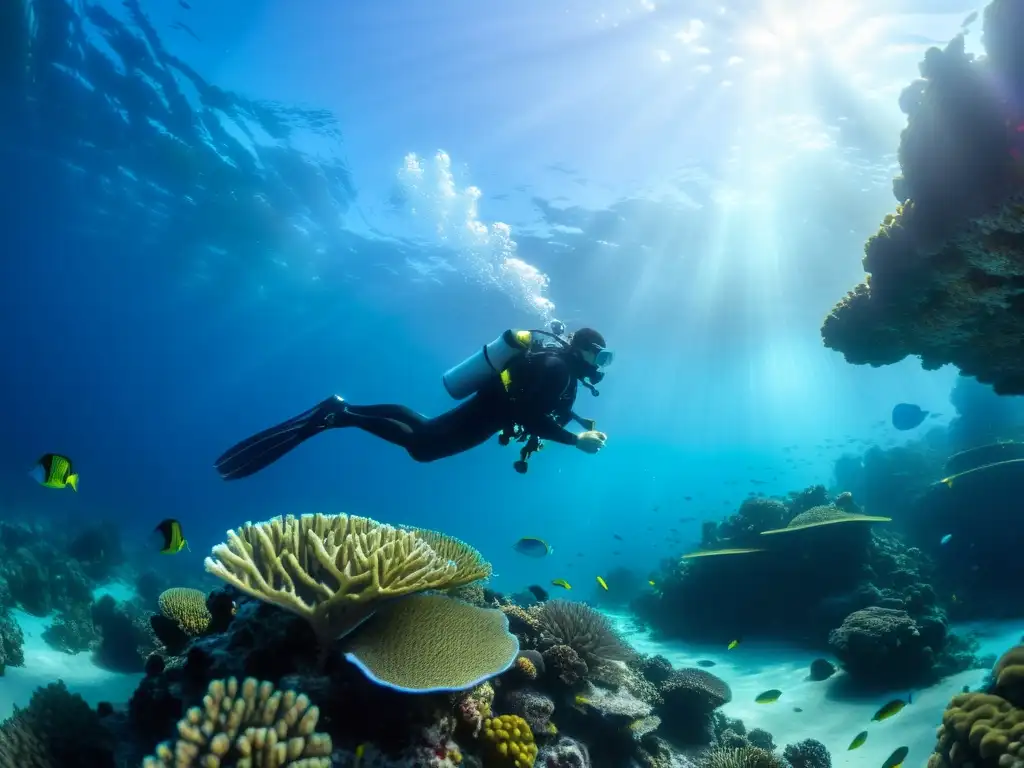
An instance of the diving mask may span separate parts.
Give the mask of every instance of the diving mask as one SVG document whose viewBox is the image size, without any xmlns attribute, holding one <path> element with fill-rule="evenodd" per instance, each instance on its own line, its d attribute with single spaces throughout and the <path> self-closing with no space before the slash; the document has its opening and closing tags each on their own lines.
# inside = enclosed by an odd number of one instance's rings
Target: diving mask
<svg viewBox="0 0 1024 768">
<path fill-rule="evenodd" d="M 593 362 L 589 363 L 595 368 L 600 370 L 608 367 L 614 360 L 614 353 L 610 350 L 595 344 L 590 344 L 582 350 L 594 357 Z"/>
<path fill-rule="evenodd" d="M 614 361 L 614 352 L 605 348 L 598 347 L 593 350 L 595 357 L 594 365 L 599 369 L 604 369 L 611 365 Z"/>
</svg>

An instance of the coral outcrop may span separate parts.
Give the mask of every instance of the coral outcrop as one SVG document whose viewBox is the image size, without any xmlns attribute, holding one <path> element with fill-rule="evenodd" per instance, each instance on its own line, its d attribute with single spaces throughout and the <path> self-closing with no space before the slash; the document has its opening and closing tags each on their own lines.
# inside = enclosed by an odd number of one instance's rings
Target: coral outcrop
<svg viewBox="0 0 1024 768">
<path fill-rule="evenodd" d="M 1024 71 L 1019 55 L 1003 56 L 1003 41 L 1024 33 L 1024 8 L 1013 0 L 996 0 L 984 10 L 983 39 L 988 57 L 975 58 L 964 53 L 964 37 L 960 34 L 943 49 L 929 48 L 920 67 L 922 79 L 910 85 L 900 97 L 900 106 L 909 118 L 898 148 L 902 176 L 893 181 L 897 207 L 865 245 L 864 269 L 870 275 L 831 310 L 821 329 L 825 344 L 855 364 L 888 365 L 915 354 L 929 371 L 950 363 L 1004 394 L 1024 394 L 1024 365 L 1017 350 L 1024 326 L 1024 171 L 1021 160 L 1024 116 L 1005 84 L 1020 81 Z"/>
<path fill-rule="evenodd" d="M 942 723 L 938 730 L 936 747 L 928 762 L 928 768 L 958 768 L 971 765 L 981 768 L 1024 768 L 1024 646 L 1017 646 L 1006 652 L 998 661 L 993 670 L 992 680 L 987 692 L 965 693 L 953 697 L 943 714 Z"/>
</svg>

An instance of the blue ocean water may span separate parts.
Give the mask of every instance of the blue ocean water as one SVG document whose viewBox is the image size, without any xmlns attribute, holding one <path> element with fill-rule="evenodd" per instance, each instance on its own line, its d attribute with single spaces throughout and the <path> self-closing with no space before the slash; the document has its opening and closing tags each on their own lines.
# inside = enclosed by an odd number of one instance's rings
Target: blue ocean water
<svg viewBox="0 0 1024 768">
<path fill-rule="evenodd" d="M 813 738 L 839 766 L 882 765 L 902 745 L 923 765 L 944 711 L 962 690 L 1009 693 L 987 678 L 995 660 L 1021 639 L 1016 542 L 1024 405 L 946 367 L 926 372 L 917 358 L 880 368 L 850 364 L 822 343 L 821 322 L 864 273 L 864 243 L 895 208 L 904 88 L 918 77 L 925 50 L 965 34 L 967 52 L 981 52 L 975 8 L 951 1 L 524 0 L 516 4 L 235 0 L 6 0 L 0 13 L 0 397 L 0 722 L 41 686 L 62 678 L 118 736 L 118 760 L 134 765 L 174 733 L 175 707 L 197 703 L 210 678 L 251 675 L 310 693 L 335 744 L 334 765 L 376 765 L 374 753 L 408 748 L 406 766 L 491 759 L 472 691 L 447 700 L 431 722 L 401 722 L 408 696 L 460 688 L 445 678 L 417 687 L 373 675 L 356 627 L 329 647 L 298 618 L 235 592 L 214 592 L 204 627 L 188 639 L 158 597 L 169 586 L 221 587 L 203 561 L 230 528 L 284 514 L 342 512 L 442 531 L 471 543 L 495 568 L 486 592 L 457 594 L 476 605 L 479 632 L 441 634 L 449 667 L 473 682 L 494 678 L 495 715 L 536 694 L 558 720 L 529 726 L 545 766 L 565 765 L 589 743 L 595 766 L 708 764 L 708 746 L 749 747 L 763 727 L 795 768 L 806 768 L 785 747 Z M 255 476 L 225 483 L 213 463 L 232 444 L 338 394 L 354 405 L 401 404 L 432 417 L 456 406 L 441 376 L 508 329 L 549 329 L 554 321 L 600 330 L 616 357 L 594 395 L 581 387 L 574 409 L 609 437 L 596 456 L 548 440 L 523 475 L 512 468 L 519 449 L 497 441 L 430 464 L 354 428 L 318 434 Z M 70 459 L 79 489 L 41 487 L 37 459 L 52 452 Z M 537 628 L 570 607 L 528 597 L 527 586 L 588 603 L 561 636 Z M 150 534 L 165 519 L 179 520 L 189 547 L 161 555 Z M 914 699 L 899 718 L 873 724 L 871 715 L 894 697 Z M 628 727 L 590 700 L 627 698 Z M 547 557 L 528 558 L 513 546 L 523 536 L 548 542 Z M 410 602 L 383 602 L 369 621 L 398 621 Z M 500 661 L 471 659 L 475 642 L 504 644 Z M 845 748 L 866 725 L 873 735 L 860 752 Z M 896 404 L 923 421 L 892 421 Z M 936 77 L 929 98 L 956 90 Z M 699 690 L 698 705 L 671 696 Z M 699 548 L 718 557 L 679 559 Z M 401 659 L 415 666 L 423 645 Z"/>
<path fill-rule="evenodd" d="M 820 344 L 820 319 L 861 275 L 861 244 L 892 205 L 890 185 L 901 118 L 895 99 L 927 44 L 951 37 L 968 9 L 947 2 L 878 24 L 867 6 L 791 12 L 752 4 L 525 2 L 500 7 L 460 0 L 447 3 L 223 2 L 32 0 L 5 11 L 2 209 L 0 497 L 5 518 L 112 521 L 139 543 L 161 518 L 179 518 L 192 545 L 175 566 L 195 569 L 228 527 L 286 512 L 342 511 L 445 530 L 476 545 L 495 565 L 501 590 L 562 577 L 588 585 L 620 564 L 643 572 L 679 550 L 661 535 L 667 522 L 684 517 L 683 540 L 697 545 L 700 520 L 730 512 L 751 490 L 773 494 L 831 481 L 832 464 L 845 448 L 906 440 L 886 423 L 894 402 L 914 402 L 948 420 L 955 370 L 924 372 L 914 360 L 880 370 L 850 366 Z M 440 374 L 507 328 L 538 328 L 554 318 L 601 330 L 618 356 L 595 398 L 582 391 L 576 407 L 610 437 L 597 457 L 549 444 L 523 477 L 513 472 L 514 449 L 491 444 L 439 463 L 415 464 L 399 449 L 352 430 L 319 436 L 256 477 L 225 484 L 211 465 L 230 444 L 337 393 L 356 403 L 396 402 L 433 415 L 452 406 Z M 51 451 L 70 456 L 82 479 L 79 493 L 42 489 L 25 476 L 37 457 Z M 524 534 L 547 539 L 556 552 L 544 561 L 524 560 L 510 546 Z M 826 49 L 829 67 L 807 68 L 803 58 Z"/>
</svg>

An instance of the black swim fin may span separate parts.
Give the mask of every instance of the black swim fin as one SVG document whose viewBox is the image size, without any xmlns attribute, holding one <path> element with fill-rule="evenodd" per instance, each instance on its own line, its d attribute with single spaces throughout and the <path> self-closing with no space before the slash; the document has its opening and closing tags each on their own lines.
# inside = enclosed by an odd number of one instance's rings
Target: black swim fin
<svg viewBox="0 0 1024 768">
<path fill-rule="evenodd" d="M 215 468 L 224 480 L 240 479 L 252 475 L 268 466 L 309 438 L 326 429 L 347 426 L 347 407 L 342 397 L 332 396 L 316 406 L 289 420 L 261 432 L 242 441 L 226 451 L 215 461 Z"/>
</svg>

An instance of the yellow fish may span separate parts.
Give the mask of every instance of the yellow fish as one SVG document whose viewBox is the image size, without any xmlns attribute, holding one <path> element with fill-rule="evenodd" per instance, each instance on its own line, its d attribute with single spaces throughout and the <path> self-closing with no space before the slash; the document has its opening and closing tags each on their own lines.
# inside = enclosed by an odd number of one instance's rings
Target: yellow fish
<svg viewBox="0 0 1024 768">
<path fill-rule="evenodd" d="M 555 579 L 551 581 L 551 585 L 561 587 L 567 590 L 571 590 L 571 586 L 566 580 L 562 579 Z"/>
<path fill-rule="evenodd" d="M 774 703 L 781 697 L 782 691 L 778 689 L 770 689 L 758 695 L 755 699 L 755 703 L 762 704 Z"/>
<path fill-rule="evenodd" d="M 354 768 L 359 768 L 366 749 L 366 743 L 361 743 L 356 747 L 355 754 Z"/>
<path fill-rule="evenodd" d="M 176 519 L 165 519 L 159 523 L 154 530 L 153 536 L 161 554 L 177 554 L 183 549 L 190 551 L 187 541 L 184 537 L 182 527 Z"/>
<path fill-rule="evenodd" d="M 740 643 L 740 640 L 736 639 L 730 642 L 727 646 L 727 650 L 732 650 L 736 648 Z"/>
<path fill-rule="evenodd" d="M 574 700 L 576 705 L 580 706 L 584 706 L 589 704 L 591 702 L 587 698 L 582 695 L 577 694 Z"/>
<path fill-rule="evenodd" d="M 598 583 L 603 589 L 607 591 L 608 590 L 608 586 L 604 579 L 600 576 L 597 576 L 596 579 Z"/>
<path fill-rule="evenodd" d="M 73 470 L 71 459 L 58 454 L 47 453 L 37 461 L 35 466 L 29 474 L 41 485 L 49 488 L 62 489 L 69 486 L 77 493 L 79 477 Z"/>
<path fill-rule="evenodd" d="M 952 594 L 951 597 L 951 601 L 955 603 L 956 602 L 958 601 L 956 594 Z"/>
<path fill-rule="evenodd" d="M 856 749 L 863 745 L 866 741 L 868 737 L 868 731 L 863 731 L 857 734 L 848 747 L 848 751 Z"/>
<path fill-rule="evenodd" d="M 883 764 L 882 768 L 899 768 L 901 767 L 909 752 L 909 748 L 905 746 L 901 746 L 895 750 Z"/>
<path fill-rule="evenodd" d="M 649 580 L 648 582 L 650 586 L 654 587 L 656 585 L 654 580 Z"/>
<path fill-rule="evenodd" d="M 898 699 L 894 699 L 882 706 L 872 717 L 872 721 L 883 721 L 897 714 L 907 705 L 906 701 Z"/>
<path fill-rule="evenodd" d="M 950 488 L 954 487 L 953 486 L 954 477 L 952 475 L 951 477 L 943 478 L 940 482 Z"/>
</svg>

